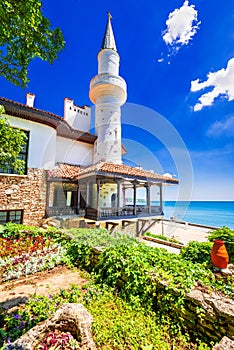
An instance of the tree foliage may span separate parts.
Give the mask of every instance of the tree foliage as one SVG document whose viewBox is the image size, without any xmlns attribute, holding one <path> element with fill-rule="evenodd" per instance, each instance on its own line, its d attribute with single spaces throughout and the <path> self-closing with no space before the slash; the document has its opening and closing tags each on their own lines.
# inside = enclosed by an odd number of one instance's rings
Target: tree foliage
<svg viewBox="0 0 234 350">
<path fill-rule="evenodd" d="M 28 65 L 35 56 L 50 63 L 52 63 L 57 58 L 57 54 L 63 49 L 65 43 L 60 29 L 56 28 L 52 29 L 49 19 L 45 17 L 42 12 L 42 3 L 38 0 L 0 0 L 0 75 L 4 76 L 5 78 L 16 85 L 23 87 L 28 83 Z"/>
<path fill-rule="evenodd" d="M 16 173 L 22 174 L 25 166 L 25 162 L 19 159 L 18 157 L 21 150 L 24 146 L 26 142 L 26 136 L 24 132 L 19 129 L 11 127 L 9 122 L 7 118 L 3 116 L 4 110 L 3 106 L 0 106 L 0 167 L 4 172 L 9 164 L 12 167 Z"/>
</svg>

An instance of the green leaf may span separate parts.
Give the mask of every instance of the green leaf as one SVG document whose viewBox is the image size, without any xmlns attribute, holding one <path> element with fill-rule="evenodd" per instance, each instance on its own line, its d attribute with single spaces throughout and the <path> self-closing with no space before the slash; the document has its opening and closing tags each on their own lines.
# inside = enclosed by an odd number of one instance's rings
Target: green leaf
<svg viewBox="0 0 234 350">
<path fill-rule="evenodd" d="M 9 121 L 5 116 L 1 115 L 4 111 L 3 106 L 0 106 L 0 167 L 5 171 L 7 164 L 14 168 L 16 173 L 23 174 L 24 167 L 26 163 L 18 158 L 18 157 L 21 150 L 24 146 L 27 138 L 24 132 L 16 128 L 11 127 Z"/>
<path fill-rule="evenodd" d="M 32 59 L 37 57 L 52 64 L 57 57 L 59 52 L 63 50 L 65 44 L 61 30 L 58 27 L 53 29 L 48 18 L 44 17 L 42 9 L 42 3 L 38 0 L 2 0 L 0 3 L 0 46 L 2 49 L 0 52 L 0 75 L 4 76 L 5 78 L 16 85 L 23 87 L 28 83 L 28 67 Z"/>
</svg>

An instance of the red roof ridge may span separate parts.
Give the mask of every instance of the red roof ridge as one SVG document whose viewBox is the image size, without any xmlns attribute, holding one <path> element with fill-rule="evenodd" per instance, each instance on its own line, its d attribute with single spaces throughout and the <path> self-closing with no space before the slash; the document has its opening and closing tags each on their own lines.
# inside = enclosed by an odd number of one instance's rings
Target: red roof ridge
<svg viewBox="0 0 234 350">
<path fill-rule="evenodd" d="M 65 163 L 59 162 L 52 168 L 53 169 L 47 170 L 48 177 L 51 178 L 60 178 L 73 179 L 77 178 L 78 175 L 81 169 L 81 166 L 79 165 Z"/>
<path fill-rule="evenodd" d="M 97 171 L 98 172 L 99 171 L 109 173 L 114 173 L 122 175 L 128 175 L 128 176 L 153 179 L 163 180 L 174 183 L 180 182 L 176 179 L 172 178 L 168 176 L 161 175 L 153 172 L 137 168 L 138 167 L 133 167 L 123 164 L 119 164 L 107 162 L 101 162 L 87 167 L 83 169 L 81 169 L 79 175 L 82 175 Z"/>
</svg>

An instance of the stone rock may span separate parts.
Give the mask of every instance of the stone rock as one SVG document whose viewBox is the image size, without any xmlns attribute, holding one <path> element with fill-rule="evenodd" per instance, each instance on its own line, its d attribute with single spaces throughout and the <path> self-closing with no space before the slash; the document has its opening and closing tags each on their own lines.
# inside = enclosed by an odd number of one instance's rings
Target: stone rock
<svg viewBox="0 0 234 350">
<path fill-rule="evenodd" d="M 60 227 L 60 223 L 59 220 L 54 219 L 56 218 L 50 217 L 49 218 L 43 219 L 41 220 L 40 225 L 43 228 L 48 228 L 50 226 L 56 227 Z"/>
<path fill-rule="evenodd" d="M 49 225 L 47 224 L 43 224 L 41 227 L 44 229 L 48 229 L 49 227 Z"/>
<path fill-rule="evenodd" d="M 38 345 L 50 331 L 57 332 L 70 332 L 75 339 L 81 342 L 80 349 L 85 350 L 96 350 L 96 346 L 92 338 L 91 328 L 93 319 L 82 304 L 69 303 L 61 306 L 57 311 L 53 317 L 38 325 L 34 327 L 13 343 L 6 346 L 4 350 L 36 350 Z"/>
<path fill-rule="evenodd" d="M 10 195 L 14 192 L 13 191 L 12 189 L 9 189 L 5 190 L 5 192 L 6 195 Z"/>
<path fill-rule="evenodd" d="M 213 350 L 233 350 L 234 348 L 234 341 L 225 336 L 226 337 L 223 337 L 219 344 L 215 345 L 213 348 Z"/>
<path fill-rule="evenodd" d="M 14 184 L 11 186 L 12 189 L 18 191 L 19 190 L 19 186 Z"/>
<path fill-rule="evenodd" d="M 47 224 L 50 226 L 52 226 L 56 227 L 57 225 L 58 224 L 54 221 L 50 220 L 50 222 L 49 220 Z"/>
<path fill-rule="evenodd" d="M 230 276 L 234 275 L 234 270 L 232 270 L 228 267 L 224 269 L 220 269 L 222 270 L 220 271 L 222 275 L 226 276 Z"/>
</svg>

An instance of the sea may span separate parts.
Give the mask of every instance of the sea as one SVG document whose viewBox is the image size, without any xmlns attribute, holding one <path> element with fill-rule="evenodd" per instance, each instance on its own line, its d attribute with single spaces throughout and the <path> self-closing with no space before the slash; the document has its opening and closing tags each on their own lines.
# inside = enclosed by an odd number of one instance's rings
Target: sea
<svg viewBox="0 0 234 350">
<path fill-rule="evenodd" d="M 219 228 L 220 227 L 226 226 L 234 230 L 234 201 L 193 201 L 189 202 L 181 201 L 164 201 L 164 219 L 173 219 L 177 221 L 181 221 Z"/>
</svg>

